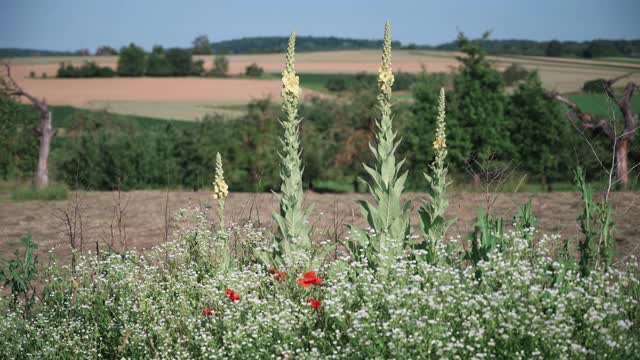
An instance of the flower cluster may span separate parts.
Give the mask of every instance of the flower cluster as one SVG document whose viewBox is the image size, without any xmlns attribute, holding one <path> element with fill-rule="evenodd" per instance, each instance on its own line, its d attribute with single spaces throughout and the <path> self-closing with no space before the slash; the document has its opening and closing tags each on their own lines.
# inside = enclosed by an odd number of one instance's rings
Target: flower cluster
<svg viewBox="0 0 640 360">
<path fill-rule="evenodd" d="M 228 186 L 225 181 L 224 177 L 224 173 L 222 165 L 222 161 L 221 157 L 219 153 L 217 153 L 216 158 L 216 172 L 213 184 L 213 198 L 217 200 L 225 200 L 228 196 Z"/>
<path fill-rule="evenodd" d="M 382 60 L 381 65 L 378 71 L 379 72 L 378 79 L 378 85 L 381 93 L 390 96 L 392 91 L 392 87 L 394 82 L 394 75 L 392 71 L 391 56 L 391 44 L 390 27 L 388 21 L 385 26 L 384 41 Z"/>
<path fill-rule="evenodd" d="M 446 144 L 445 125 L 445 92 L 443 87 L 440 91 L 438 106 L 437 129 L 436 127 L 435 139 L 433 143 L 433 148 L 435 153 L 437 157 L 441 157 L 446 149 L 447 148 Z M 444 156 L 446 156 L 445 152 Z"/>
<path fill-rule="evenodd" d="M 323 281 L 323 279 L 318 277 L 315 271 L 310 271 L 306 273 L 305 273 L 302 278 L 298 279 L 298 283 L 304 287 L 305 288 L 307 288 L 311 285 L 317 286 L 321 284 Z"/>
<path fill-rule="evenodd" d="M 296 98 L 300 96 L 301 92 L 299 84 L 300 84 L 299 80 L 299 76 L 296 75 L 295 71 L 284 70 L 282 74 L 282 85 L 283 83 L 282 92 L 282 97 L 284 98 L 290 96 Z"/>
<path fill-rule="evenodd" d="M 240 301 L 240 296 L 234 291 L 230 289 L 225 289 L 225 291 L 228 297 L 231 301 L 235 303 Z"/>
</svg>

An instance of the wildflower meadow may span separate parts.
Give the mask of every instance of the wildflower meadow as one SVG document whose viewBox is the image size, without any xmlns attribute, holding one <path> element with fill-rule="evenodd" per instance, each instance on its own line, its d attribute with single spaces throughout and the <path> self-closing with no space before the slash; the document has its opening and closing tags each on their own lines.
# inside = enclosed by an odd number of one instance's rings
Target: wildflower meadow
<svg viewBox="0 0 640 360">
<path fill-rule="evenodd" d="M 225 221 L 225 202 L 234 185 L 226 182 L 223 169 L 225 154 L 218 154 L 212 188 L 216 222 L 210 222 L 205 208 L 185 208 L 175 215 L 179 225 L 168 241 L 142 253 L 121 251 L 73 252 L 74 264 L 58 264 L 54 258 L 38 262 L 33 253 L 36 246 L 27 235 L 14 259 L 2 260 L 0 276 L 6 290 L 0 299 L 0 357 L 5 359 L 152 358 L 386 359 L 428 358 L 465 359 L 627 359 L 640 358 L 640 282 L 638 264 L 633 257 L 614 259 L 615 235 L 614 216 L 606 198 L 597 203 L 581 169 L 576 169 L 576 184 L 584 199 L 577 215 L 580 237 L 572 240 L 538 232 L 536 218 L 530 206 L 522 204 L 512 220 L 502 220 L 480 209 L 474 227 L 466 234 L 452 234 L 448 228 L 457 220 L 444 216 L 448 205 L 447 130 L 444 88 L 439 93 L 438 119 L 433 143 L 434 161 L 424 165 L 424 179 L 430 198 L 426 201 L 405 202 L 402 197 L 407 176 L 402 159 L 395 156 L 402 137 L 393 126 L 391 28 L 387 22 L 378 81 L 376 136 L 370 146 L 373 162 L 364 165 L 371 200 L 358 203 L 368 227 L 350 227 L 345 237 L 337 242 L 318 238 L 308 220 L 313 208 L 304 202 L 302 144 L 299 134 L 298 102 L 301 95 L 300 81 L 295 69 L 295 33 L 290 37 L 282 79 L 279 211 L 273 214 L 274 229 L 263 229 L 253 224 Z M 412 227 L 408 215 L 417 210 L 421 224 Z"/>
</svg>

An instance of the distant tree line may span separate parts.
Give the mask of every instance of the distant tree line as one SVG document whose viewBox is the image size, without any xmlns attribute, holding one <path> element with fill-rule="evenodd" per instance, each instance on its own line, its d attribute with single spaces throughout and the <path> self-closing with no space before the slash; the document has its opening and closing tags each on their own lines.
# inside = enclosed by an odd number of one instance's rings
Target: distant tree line
<svg viewBox="0 0 640 360">
<path fill-rule="evenodd" d="M 270 37 L 250 37 L 238 39 L 215 42 L 211 43 L 211 47 L 218 53 L 231 54 L 272 53 L 278 53 L 286 51 L 287 47 L 288 37 L 280 36 L 274 36 Z M 331 37 L 296 36 L 296 52 L 324 51 L 367 49 L 380 49 L 382 46 L 382 40 L 371 40 Z M 392 46 L 399 48 L 403 45 L 399 41 L 393 41 Z"/>
<path fill-rule="evenodd" d="M 515 55 L 592 58 L 605 57 L 640 57 L 640 39 L 624 40 L 614 40 L 598 39 L 587 41 L 540 41 L 513 39 L 498 40 L 488 39 L 478 39 L 480 47 L 490 55 Z M 277 53 L 286 51 L 288 38 L 283 36 L 263 37 L 249 37 L 238 39 L 211 42 L 206 35 L 200 35 L 193 40 L 191 50 L 193 55 L 230 54 Z M 332 37 L 298 36 L 296 47 L 299 52 L 371 49 L 379 49 L 383 40 L 373 40 Z M 62 56 L 85 55 L 90 55 L 89 49 L 84 49 L 73 51 L 53 51 L 29 49 L 7 48 L 0 48 L 0 57 Z M 457 40 L 438 45 L 418 45 L 413 43 L 404 45 L 400 41 L 396 41 L 391 44 L 395 48 L 456 51 L 460 50 Z M 117 50 L 109 46 L 99 46 L 95 52 L 95 56 L 113 56 L 118 54 Z"/>
<path fill-rule="evenodd" d="M 206 72 L 203 59 L 194 59 L 194 50 L 178 48 L 165 49 L 160 46 L 154 46 L 151 52 L 147 54 L 142 47 L 131 44 L 119 51 L 116 71 L 107 66 L 99 66 L 93 61 L 86 61 L 81 65 L 75 66 L 70 62 L 61 62 L 56 76 L 63 78 L 113 77 L 115 76 L 134 77 L 144 76 L 157 77 L 180 76 L 202 76 L 227 77 L 229 69 L 229 61 L 225 55 L 214 56 L 212 68 Z M 246 67 L 245 75 L 251 77 L 260 77 L 265 72 L 258 64 L 254 63 Z M 112 54 L 115 50 L 103 46 L 101 52 L 107 54 Z"/>
<path fill-rule="evenodd" d="M 609 57 L 640 57 L 640 39 L 632 40 L 595 40 L 579 42 L 573 41 L 560 41 L 556 40 L 546 41 L 518 40 L 503 40 L 481 39 L 477 41 L 481 48 L 489 54 L 494 55 L 520 55 L 539 56 L 562 57 L 581 57 L 586 58 Z M 431 49 L 455 51 L 460 49 L 458 42 L 454 41 L 433 47 L 423 47 L 412 45 L 408 47 L 415 48 L 427 48 Z"/>
</svg>

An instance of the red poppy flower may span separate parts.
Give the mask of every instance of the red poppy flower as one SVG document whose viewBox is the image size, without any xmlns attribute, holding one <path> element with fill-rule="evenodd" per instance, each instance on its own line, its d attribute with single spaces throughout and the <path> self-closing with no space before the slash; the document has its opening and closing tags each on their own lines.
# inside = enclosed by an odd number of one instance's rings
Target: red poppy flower
<svg viewBox="0 0 640 360">
<path fill-rule="evenodd" d="M 307 303 L 314 309 L 318 309 L 321 305 L 321 301 L 314 298 L 311 298 L 307 300 Z"/>
<path fill-rule="evenodd" d="M 240 300 L 240 298 L 238 294 L 232 290 L 230 289 L 225 289 L 225 291 L 232 302 L 239 302 Z"/>
<path fill-rule="evenodd" d="M 298 279 L 298 283 L 304 287 L 306 288 L 312 285 L 316 286 L 322 283 L 323 279 L 316 276 L 318 275 L 313 271 L 309 271 L 303 275 L 303 278 Z"/>
<path fill-rule="evenodd" d="M 212 310 L 210 308 L 206 307 L 203 310 L 203 314 L 207 316 L 211 316 L 212 314 Z"/>
<path fill-rule="evenodd" d="M 286 272 L 273 269 L 269 271 L 273 276 L 275 281 L 284 281 L 286 278 Z"/>
</svg>

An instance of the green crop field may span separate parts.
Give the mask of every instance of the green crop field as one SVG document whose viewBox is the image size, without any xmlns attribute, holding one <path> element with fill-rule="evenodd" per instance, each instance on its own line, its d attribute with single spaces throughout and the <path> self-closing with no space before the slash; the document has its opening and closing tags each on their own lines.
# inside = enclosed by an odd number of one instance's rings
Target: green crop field
<svg viewBox="0 0 640 360">
<path fill-rule="evenodd" d="M 573 101 L 585 112 L 596 115 L 596 116 L 610 118 L 613 110 L 615 110 L 617 119 L 621 119 L 621 114 L 616 105 L 610 102 L 606 95 L 600 94 L 581 94 L 579 95 L 571 95 L 567 97 Z M 636 96 L 632 98 L 632 107 L 633 111 L 638 112 L 640 111 L 640 98 Z"/>
</svg>

